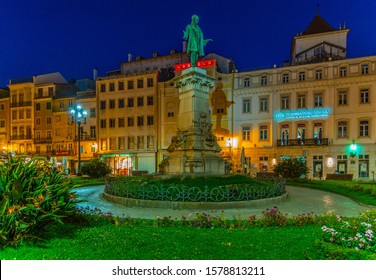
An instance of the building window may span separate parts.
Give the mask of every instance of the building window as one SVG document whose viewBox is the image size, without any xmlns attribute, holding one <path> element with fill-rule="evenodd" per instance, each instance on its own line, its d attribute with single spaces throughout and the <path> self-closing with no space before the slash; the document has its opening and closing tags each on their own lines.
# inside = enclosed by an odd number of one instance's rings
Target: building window
<svg viewBox="0 0 376 280">
<path fill-rule="evenodd" d="M 144 102 L 144 98 L 142 97 L 138 97 L 137 100 L 137 106 L 143 106 Z"/>
<path fill-rule="evenodd" d="M 128 149 L 134 149 L 135 145 L 135 137 L 133 136 L 129 136 L 128 139 Z"/>
<path fill-rule="evenodd" d="M 267 140 L 268 138 L 268 129 L 266 125 L 262 125 L 261 127 L 260 125 L 260 140 Z"/>
<path fill-rule="evenodd" d="M 110 109 L 114 109 L 115 107 L 115 100 L 109 100 L 109 107 Z"/>
<path fill-rule="evenodd" d="M 262 97 L 264 98 L 260 98 L 260 112 L 267 112 L 268 110 L 268 98 Z"/>
<path fill-rule="evenodd" d="M 115 83 L 110 83 L 109 86 L 109 90 L 110 92 L 115 91 Z"/>
<path fill-rule="evenodd" d="M 133 127 L 134 125 L 134 117 L 128 117 L 128 127 Z"/>
<path fill-rule="evenodd" d="M 289 74 L 288 73 L 284 73 L 282 76 L 282 83 L 288 83 L 289 81 Z"/>
<path fill-rule="evenodd" d="M 167 113 L 167 117 L 174 117 L 174 112 L 172 111 L 168 111 Z"/>
<path fill-rule="evenodd" d="M 306 77 L 306 73 L 303 71 L 301 72 L 299 72 L 299 81 L 305 81 Z"/>
<path fill-rule="evenodd" d="M 147 78 L 147 87 L 153 87 L 154 79 L 152 78 Z"/>
<path fill-rule="evenodd" d="M 138 79 L 137 82 L 137 88 L 143 88 L 144 87 L 143 84 L 144 83 L 143 79 Z"/>
<path fill-rule="evenodd" d="M 100 127 L 102 128 L 106 128 L 106 119 L 101 119 L 100 122 Z"/>
<path fill-rule="evenodd" d="M 360 102 L 361 104 L 365 104 L 369 103 L 369 90 L 367 89 L 364 89 L 360 90 Z"/>
<path fill-rule="evenodd" d="M 119 81 L 118 84 L 118 89 L 119 91 L 124 90 L 124 82 L 123 81 Z"/>
<path fill-rule="evenodd" d="M 251 111 L 251 100 L 249 99 L 243 99 L 243 103 L 242 110 L 243 108 L 243 113 L 250 113 Z"/>
<path fill-rule="evenodd" d="M 250 87 L 250 78 L 244 78 L 244 87 Z"/>
<path fill-rule="evenodd" d="M 100 92 L 106 92 L 106 84 L 100 84 Z"/>
<path fill-rule="evenodd" d="M 338 105 L 347 105 L 347 93 L 346 91 L 342 91 L 338 93 Z"/>
<path fill-rule="evenodd" d="M 90 138 L 95 139 L 96 137 L 96 126 L 90 126 Z"/>
<path fill-rule="evenodd" d="M 41 118 L 37 117 L 36 120 L 36 125 L 40 125 L 41 123 Z"/>
<path fill-rule="evenodd" d="M 6 104 L 2 103 L 0 105 L 0 111 L 4 111 L 5 109 L 5 105 Z"/>
<path fill-rule="evenodd" d="M 267 76 L 261 76 L 261 85 L 267 85 Z"/>
<path fill-rule="evenodd" d="M 90 118 L 95 118 L 96 116 L 96 112 L 95 108 L 90 108 Z"/>
<path fill-rule="evenodd" d="M 46 108 L 47 110 L 51 110 L 52 108 L 52 103 L 51 102 L 47 102 L 46 104 Z"/>
<path fill-rule="evenodd" d="M 100 144 L 101 146 L 101 150 L 107 150 L 107 139 L 105 138 L 101 138 Z"/>
<path fill-rule="evenodd" d="M 224 114 L 224 108 L 217 108 L 217 109 L 216 113 L 219 114 Z"/>
<path fill-rule="evenodd" d="M 64 102 L 62 101 L 60 102 L 59 103 L 59 108 L 62 109 L 64 108 Z"/>
<path fill-rule="evenodd" d="M 115 119 L 111 119 L 113 118 L 109 119 L 109 127 L 111 128 L 115 128 L 116 123 L 115 125 Z"/>
<path fill-rule="evenodd" d="M 338 121 L 337 137 L 340 138 L 347 138 L 348 132 L 348 125 L 346 121 L 340 121 L 339 123 Z"/>
<path fill-rule="evenodd" d="M 36 111 L 40 111 L 41 109 L 41 104 L 39 103 L 34 104 L 36 105 Z"/>
<path fill-rule="evenodd" d="M 118 137 L 118 149 L 120 150 L 124 150 L 125 148 L 125 137 Z"/>
<path fill-rule="evenodd" d="M 120 128 L 121 127 L 125 127 L 125 118 L 118 118 L 118 127 Z"/>
<path fill-rule="evenodd" d="M 282 110 L 286 110 L 289 109 L 289 96 L 282 96 L 281 99 L 281 108 Z"/>
<path fill-rule="evenodd" d="M 26 110 L 26 118 L 29 119 L 31 118 L 31 110 L 27 109 L 29 110 Z"/>
<path fill-rule="evenodd" d="M 147 96 L 147 105 L 153 105 L 154 104 L 153 100 L 153 96 Z"/>
<path fill-rule="evenodd" d="M 153 125 L 154 123 L 154 117 L 152 116 L 147 116 L 147 125 Z"/>
<path fill-rule="evenodd" d="M 144 117 L 142 116 L 138 116 L 137 119 L 137 126 L 143 126 L 144 124 Z"/>
<path fill-rule="evenodd" d="M 317 80 L 321 80 L 322 78 L 322 70 L 316 70 L 315 73 L 315 79 Z"/>
<path fill-rule="evenodd" d="M 106 109 L 106 101 L 100 101 L 100 109 L 103 109 L 101 110 Z"/>
<path fill-rule="evenodd" d="M 16 120 L 17 118 L 17 111 L 13 110 L 15 111 L 12 111 L 12 120 Z"/>
<path fill-rule="evenodd" d="M 139 149 L 143 149 L 144 147 L 144 136 L 137 136 L 137 148 Z"/>
<path fill-rule="evenodd" d="M 0 128 L 5 128 L 5 120 L 0 120 Z"/>
<path fill-rule="evenodd" d="M 124 108 L 124 99 L 119 99 L 118 102 L 118 108 Z"/>
<path fill-rule="evenodd" d="M 304 95 L 298 95 L 298 100 L 297 104 L 298 103 L 297 105 L 299 105 L 296 107 L 301 108 L 306 108 L 306 96 Z"/>
<path fill-rule="evenodd" d="M 322 107 L 323 105 L 323 98 L 322 94 L 315 94 L 314 97 L 314 107 Z"/>
<path fill-rule="evenodd" d="M 246 126 L 242 127 L 242 140 L 245 141 L 250 140 L 250 126 Z"/>
<path fill-rule="evenodd" d="M 24 119 L 24 112 L 25 111 L 21 110 L 19 112 L 19 119 Z"/>
<path fill-rule="evenodd" d="M 116 148 L 116 139 L 115 137 L 111 137 L 110 136 L 109 141 L 110 150 L 115 150 Z"/>
<path fill-rule="evenodd" d="M 339 76 L 342 77 L 346 77 L 347 75 L 347 67 L 340 67 L 339 72 Z"/>
<path fill-rule="evenodd" d="M 154 136 L 150 135 L 151 136 L 147 136 L 147 148 L 153 148 L 154 146 Z"/>
<path fill-rule="evenodd" d="M 361 137 L 369 136 L 369 121 L 367 120 L 362 120 L 361 122 L 360 120 L 359 135 Z"/>
<path fill-rule="evenodd" d="M 46 119 L 46 123 L 49 124 L 51 124 L 51 117 L 47 117 Z"/>
<path fill-rule="evenodd" d="M 129 89 L 133 89 L 134 87 L 134 81 L 133 80 L 129 80 L 127 83 L 128 90 Z"/>
<path fill-rule="evenodd" d="M 132 98 L 128 98 L 128 107 L 134 107 L 134 99 Z"/>
<path fill-rule="evenodd" d="M 362 64 L 361 67 L 361 74 L 364 75 L 368 74 L 369 72 L 369 68 L 368 64 Z"/>
<path fill-rule="evenodd" d="M 47 131 L 46 134 L 46 138 L 48 139 L 52 139 L 52 131 Z"/>
</svg>

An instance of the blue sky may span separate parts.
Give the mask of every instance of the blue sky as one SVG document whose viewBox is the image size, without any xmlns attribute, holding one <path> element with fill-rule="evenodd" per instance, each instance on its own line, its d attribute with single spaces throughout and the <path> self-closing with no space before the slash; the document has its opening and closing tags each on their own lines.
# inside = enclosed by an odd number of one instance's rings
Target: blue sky
<svg viewBox="0 0 376 280">
<path fill-rule="evenodd" d="M 275 64 L 279 65 L 285 60 L 289 59 L 292 38 L 297 32 L 304 31 L 316 13 L 317 0 L 270 0 L 266 1 L 238 0 L 229 1 L 215 0 L 161 0 L 157 1 L 143 0 L 93 0 L 89 1 L 79 0 L 0 0 L 0 32 L 1 36 L 0 67 L 0 87 L 5 87 L 10 79 L 59 71 L 69 80 L 92 76 L 92 68 L 98 67 L 100 76 L 108 71 L 118 69 L 121 62 L 126 61 L 128 53 L 150 57 L 154 51 L 167 55 L 170 49 L 181 50 L 183 31 L 193 13 L 200 16 L 200 26 L 206 38 L 214 39 L 205 49 L 207 53 L 214 52 L 226 57 L 232 57 L 238 69 L 243 70 L 261 67 L 271 67 Z M 354 57 L 372 55 L 376 54 L 376 1 L 327 0 L 319 2 L 319 14 L 336 29 L 343 22 L 350 30 L 348 40 L 348 57 Z"/>
</svg>

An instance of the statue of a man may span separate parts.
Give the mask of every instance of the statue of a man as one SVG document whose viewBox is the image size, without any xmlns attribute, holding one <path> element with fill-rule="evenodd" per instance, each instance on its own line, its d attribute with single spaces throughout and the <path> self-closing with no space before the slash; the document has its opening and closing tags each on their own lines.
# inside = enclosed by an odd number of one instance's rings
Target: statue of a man
<svg viewBox="0 0 376 280">
<path fill-rule="evenodd" d="M 187 49 L 187 53 L 189 54 L 192 67 L 195 67 L 199 57 L 205 55 L 204 52 L 204 47 L 209 41 L 213 41 L 210 39 L 204 40 L 202 31 L 198 25 L 199 19 L 198 15 L 193 15 L 192 18 L 191 24 L 187 25 L 187 26 L 184 32 L 184 40 L 188 40 Z"/>
</svg>

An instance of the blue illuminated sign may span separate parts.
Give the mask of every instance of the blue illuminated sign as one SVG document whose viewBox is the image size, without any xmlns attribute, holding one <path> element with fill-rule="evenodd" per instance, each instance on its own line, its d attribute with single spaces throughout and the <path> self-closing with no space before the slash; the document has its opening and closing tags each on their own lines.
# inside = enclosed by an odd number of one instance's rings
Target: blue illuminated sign
<svg viewBox="0 0 376 280">
<path fill-rule="evenodd" d="M 298 110 L 282 111 L 276 111 L 274 114 L 274 119 L 279 122 L 282 121 L 297 119 L 318 119 L 327 118 L 331 112 L 332 111 L 328 108 L 319 108 L 315 109 Z"/>
</svg>

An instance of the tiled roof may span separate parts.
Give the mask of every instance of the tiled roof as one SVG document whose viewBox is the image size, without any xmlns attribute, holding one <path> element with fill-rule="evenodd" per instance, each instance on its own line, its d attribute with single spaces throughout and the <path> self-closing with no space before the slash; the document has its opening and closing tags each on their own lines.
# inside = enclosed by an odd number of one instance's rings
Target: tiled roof
<svg viewBox="0 0 376 280">
<path fill-rule="evenodd" d="M 335 31 L 335 29 L 326 22 L 322 17 L 317 14 L 313 19 L 309 25 L 303 33 L 303 35 L 307 35 Z"/>
</svg>

